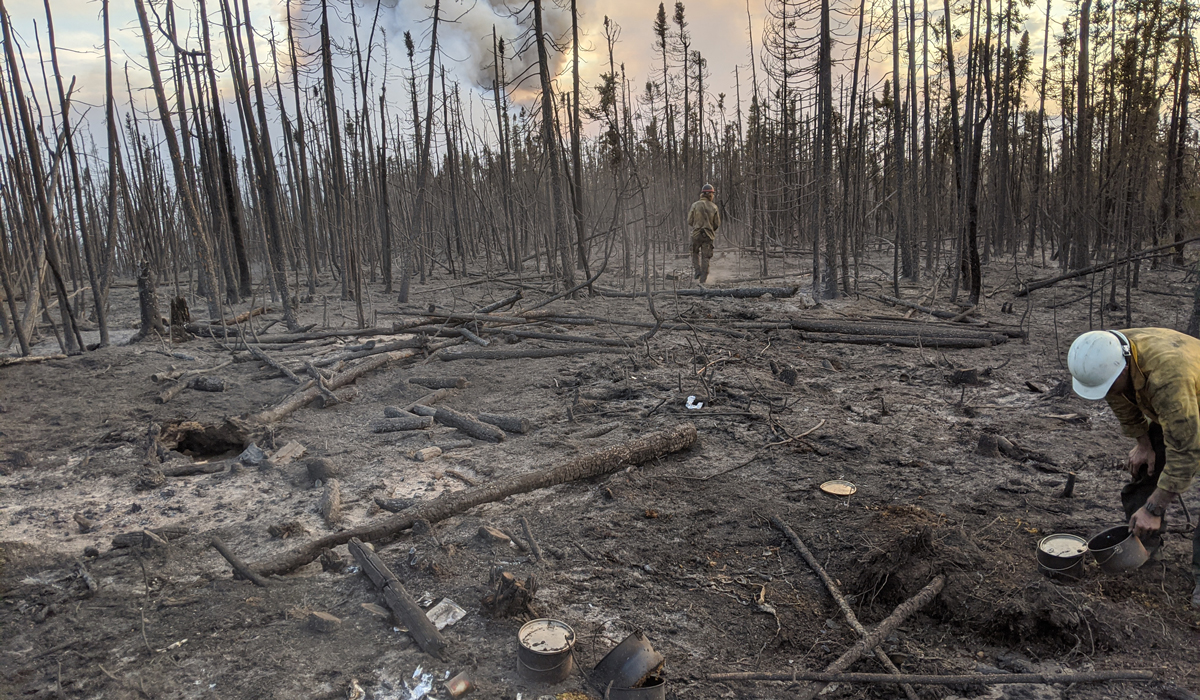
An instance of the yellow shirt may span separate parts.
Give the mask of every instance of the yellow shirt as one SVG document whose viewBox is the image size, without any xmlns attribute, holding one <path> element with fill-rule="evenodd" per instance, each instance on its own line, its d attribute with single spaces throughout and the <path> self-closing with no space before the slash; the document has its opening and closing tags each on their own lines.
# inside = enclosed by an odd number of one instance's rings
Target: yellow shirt
<svg viewBox="0 0 1200 700">
<path fill-rule="evenodd" d="M 1135 401 L 1130 401 L 1127 395 L 1105 397 L 1121 424 L 1123 435 L 1137 439 L 1147 434 L 1150 423 L 1158 423 L 1163 428 L 1166 451 L 1166 462 L 1158 483 L 1159 488 L 1178 493 L 1186 491 L 1200 474 L 1200 406 L 1197 399 L 1200 394 L 1200 340 L 1173 330 L 1160 328 L 1140 328 L 1120 331 L 1128 338 L 1132 347 L 1131 380 Z"/>
<path fill-rule="evenodd" d="M 702 198 L 691 205 L 688 213 L 687 222 L 693 231 L 700 230 L 705 230 L 714 232 L 719 228 L 721 223 L 719 209 L 714 203 Z"/>
</svg>

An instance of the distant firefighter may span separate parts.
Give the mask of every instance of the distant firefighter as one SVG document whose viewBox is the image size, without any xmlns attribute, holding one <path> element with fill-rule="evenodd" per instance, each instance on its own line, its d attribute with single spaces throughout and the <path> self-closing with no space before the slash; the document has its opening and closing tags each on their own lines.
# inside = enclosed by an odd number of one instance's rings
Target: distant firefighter
<svg viewBox="0 0 1200 700">
<path fill-rule="evenodd" d="M 1167 510 L 1200 477 L 1200 340 L 1173 330 L 1160 328 L 1134 328 L 1121 331 L 1089 331 L 1075 339 L 1067 356 L 1075 393 L 1088 400 L 1106 399 L 1119 421 L 1124 435 L 1137 441 L 1126 462 L 1132 479 L 1120 493 L 1130 529 L 1153 555 L 1159 555 Z M 1191 605 L 1200 609 L 1200 528 L 1196 528 L 1193 538 L 1192 567 L 1196 582 Z"/>
<path fill-rule="evenodd" d="M 691 230 L 691 255 L 694 271 L 694 277 L 702 284 L 707 281 L 709 270 L 709 262 L 712 257 L 716 232 L 721 223 L 719 209 L 713 202 L 715 190 L 711 184 L 706 184 L 701 188 L 700 195 L 701 199 L 692 204 L 688 213 L 687 222 Z"/>
</svg>

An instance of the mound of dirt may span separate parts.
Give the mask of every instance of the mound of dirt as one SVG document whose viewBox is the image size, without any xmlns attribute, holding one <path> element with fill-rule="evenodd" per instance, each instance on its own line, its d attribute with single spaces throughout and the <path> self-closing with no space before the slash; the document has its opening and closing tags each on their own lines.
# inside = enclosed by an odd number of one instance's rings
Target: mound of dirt
<svg viewBox="0 0 1200 700">
<path fill-rule="evenodd" d="M 1025 562 L 1009 550 L 978 543 L 963 528 L 918 507 L 906 506 L 885 509 L 868 524 L 868 528 L 888 533 L 881 544 L 860 560 L 858 569 L 846 588 L 873 614 L 881 616 L 916 593 L 937 574 L 946 576 L 946 586 L 938 598 L 925 612 L 941 621 L 972 630 L 998 645 L 1035 645 L 1054 652 L 1075 648 L 1118 650 L 1129 640 L 1129 634 L 1116 623 L 1124 617 L 1114 605 L 1071 585 L 1052 582 L 1038 573 L 1032 555 Z"/>
</svg>

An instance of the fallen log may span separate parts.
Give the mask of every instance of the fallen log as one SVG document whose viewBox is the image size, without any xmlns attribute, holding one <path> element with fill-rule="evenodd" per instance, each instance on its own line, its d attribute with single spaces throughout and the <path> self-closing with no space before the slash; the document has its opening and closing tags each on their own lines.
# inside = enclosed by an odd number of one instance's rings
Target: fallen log
<svg viewBox="0 0 1200 700">
<path fill-rule="evenodd" d="M 463 338 L 481 347 L 486 347 L 490 345 L 491 342 L 479 336 L 465 327 L 459 327 L 453 331 Z"/>
<path fill-rule="evenodd" d="M 342 521 L 342 503 L 340 485 L 337 479 L 329 479 L 324 483 L 322 495 L 318 506 L 318 510 L 324 520 L 329 527 L 334 528 Z"/>
<path fill-rule="evenodd" d="M 993 321 L 986 321 L 976 324 L 966 324 L 953 322 L 948 319 L 931 317 L 925 320 L 915 320 L 892 316 L 870 315 L 865 318 L 872 321 L 889 324 L 906 325 L 917 325 L 936 330 L 956 330 L 968 335 L 978 333 L 991 333 L 1002 334 L 1011 339 L 1022 339 L 1027 337 L 1027 333 L 1018 326 L 1014 326 Z"/>
<path fill-rule="evenodd" d="M 712 674 L 705 676 L 706 680 L 723 682 L 738 681 L 781 681 L 785 682 L 814 681 L 826 684 L 839 683 L 897 684 L 902 683 L 917 685 L 950 685 L 1069 684 L 1120 681 L 1154 681 L 1153 672 L 1142 670 L 1119 670 L 1053 674 L 999 673 L 954 675 L 900 674 L 808 672 L 804 671 L 776 673 L 745 672 Z"/>
<path fill-rule="evenodd" d="M 227 561 L 238 575 L 245 579 L 250 581 L 255 585 L 261 587 L 268 587 L 269 583 L 265 578 L 259 575 L 252 570 L 234 554 L 228 548 L 219 537 L 213 536 L 210 541 L 210 545 L 220 553 Z"/>
<path fill-rule="evenodd" d="M 467 485 L 472 487 L 479 486 L 478 481 L 459 471 L 454 469 L 445 469 L 445 475 L 457 479 Z"/>
<path fill-rule="evenodd" d="M 415 401 L 408 404 L 401 409 L 408 412 L 415 412 L 414 409 L 418 406 L 429 406 L 453 394 L 453 388 L 443 388 L 426 395 Z"/>
<path fill-rule="evenodd" d="M 296 392 L 275 406 L 245 417 L 249 421 L 259 423 L 272 423 L 280 420 L 316 399 L 323 392 L 310 380 Z M 416 351 L 410 349 L 390 352 L 374 356 L 359 365 L 336 375 L 326 383 L 327 390 L 335 390 L 348 385 L 367 373 L 381 367 L 390 362 L 408 358 L 416 355 Z"/>
<path fill-rule="evenodd" d="M 428 341 L 422 337 L 412 337 L 376 345 L 371 348 L 358 350 L 330 356 L 312 363 L 317 367 L 324 367 L 336 364 L 341 361 L 347 361 L 407 348 L 424 348 Z"/>
<path fill-rule="evenodd" d="M 1057 276 L 1031 282 L 1023 286 L 1014 295 L 1018 297 L 1023 297 L 1035 290 L 1051 286 L 1059 282 L 1088 275 L 1143 258 L 1168 249 L 1182 246 L 1200 240 L 1200 235 L 1180 241 L 1143 250 L 1130 256 L 1067 272 Z"/>
<path fill-rule="evenodd" d="M 553 316 L 538 316 L 537 320 L 544 323 L 567 325 L 596 326 L 595 320 L 576 316 L 561 316 L 555 315 Z"/>
<path fill-rule="evenodd" d="M 157 404 L 166 404 L 176 397 L 187 385 L 186 381 L 179 380 L 169 384 L 161 390 L 155 399 Z"/>
<path fill-rule="evenodd" d="M 955 319 L 960 315 L 950 312 L 938 310 L 911 302 L 886 295 L 873 295 L 859 292 L 861 295 L 881 302 L 908 308 L 940 318 L 947 319 Z M 970 325 L 987 325 L 987 322 L 976 319 L 968 318 L 960 318 L 959 322 Z"/>
<path fill-rule="evenodd" d="M 412 598 L 396 576 L 372 550 L 368 549 L 358 538 L 353 538 L 349 541 L 348 548 L 363 572 L 382 593 L 387 604 L 400 624 L 406 628 L 414 640 L 423 651 L 437 658 L 442 659 L 447 645 L 447 641 Z"/>
<path fill-rule="evenodd" d="M 414 451 L 412 457 L 414 461 L 425 462 L 431 461 L 439 457 L 443 454 L 443 449 L 438 446 L 431 446 Z M 391 511 L 395 512 L 399 511 Z"/>
<path fill-rule="evenodd" d="M 663 330 L 702 331 L 722 334 L 741 339 L 750 338 L 748 334 L 726 328 L 688 323 L 665 322 L 661 323 L 594 317 L 562 315 L 547 315 L 541 316 L 531 316 L 532 320 L 557 323 L 563 325 L 586 325 L 591 326 L 603 324 Z"/>
<path fill-rule="evenodd" d="M 264 306 L 241 313 L 231 319 L 227 319 L 223 321 L 217 320 L 211 320 L 207 323 L 211 325 L 218 325 L 223 324 L 229 326 L 236 325 L 244 323 L 254 317 L 270 312 L 272 310 Z"/>
<path fill-rule="evenodd" d="M 189 463 L 174 467 L 163 467 L 160 472 L 166 477 L 181 477 L 204 474 L 211 474 L 225 471 L 228 465 L 226 462 L 212 462 L 208 463 Z"/>
<path fill-rule="evenodd" d="M 469 384 L 466 377 L 412 377 L 407 380 L 410 384 L 414 384 L 431 389 L 461 389 L 466 388 Z"/>
<path fill-rule="evenodd" d="M 452 313 L 440 314 L 434 313 L 406 321 L 400 321 L 393 324 L 391 332 L 396 333 L 405 332 L 421 326 L 451 322 L 468 322 L 475 321 L 480 322 L 508 324 L 524 324 L 532 322 L 522 317 L 486 314 L 466 314 Z"/>
<path fill-rule="evenodd" d="M 62 353 L 50 355 L 33 355 L 18 357 L 12 357 L 0 358 L 0 367 L 4 367 L 12 365 L 35 363 L 51 360 L 66 359 L 67 355 Z"/>
<path fill-rule="evenodd" d="M 736 322 L 731 325 L 735 328 L 760 330 L 789 329 L 805 332 L 874 336 L 907 336 L 931 338 L 969 338 L 990 340 L 994 345 L 1006 342 L 1009 338 L 1005 334 L 984 329 L 973 329 L 961 325 L 949 326 L 918 322 L 885 322 L 881 321 L 861 322 L 846 320 L 792 319 L 784 322 Z"/>
<path fill-rule="evenodd" d="M 362 329 L 347 329 L 318 331 L 272 335 L 260 335 L 257 340 L 258 344 L 286 344 L 342 337 L 358 337 L 376 335 L 393 335 L 391 329 L 382 327 L 374 327 Z"/>
<path fill-rule="evenodd" d="M 289 368 L 285 365 L 269 356 L 254 344 L 247 344 L 246 346 L 249 353 L 257 359 L 265 363 L 283 374 L 295 384 L 300 384 L 304 382 Z"/>
<path fill-rule="evenodd" d="M 189 333 L 196 336 L 216 338 L 240 338 L 241 334 L 237 327 L 220 325 L 221 324 L 212 325 L 205 323 L 194 322 L 186 324 L 184 328 Z"/>
<path fill-rule="evenodd" d="M 860 622 L 838 587 L 797 534 L 776 515 L 771 515 L 770 520 L 776 528 L 783 532 L 824 585 L 850 625 L 862 639 L 870 635 Z M 872 653 L 888 673 L 893 676 L 900 675 L 900 670 L 880 647 L 873 647 Z M 906 695 L 911 700 L 920 700 L 912 686 L 906 683 L 902 685 Z"/>
<path fill-rule="evenodd" d="M 496 426 L 509 433 L 524 434 L 530 432 L 533 428 L 532 422 L 527 419 L 522 417 L 487 413 L 478 413 L 478 419 L 482 422 Z"/>
<path fill-rule="evenodd" d="M 944 576 L 938 575 L 914 596 L 900 605 L 868 635 L 862 638 L 825 669 L 826 673 L 841 673 L 868 653 L 877 647 L 914 613 L 922 608 L 941 592 L 945 581 Z M 812 700 L 827 686 L 828 682 L 820 682 L 803 692 L 796 696 L 802 700 Z"/>
<path fill-rule="evenodd" d="M 482 422 L 468 415 L 446 407 L 438 407 L 432 419 L 441 424 L 455 428 L 474 438 L 491 442 L 502 442 L 505 438 L 505 432 L 494 425 Z"/>
<path fill-rule="evenodd" d="M 501 329 L 485 328 L 480 331 L 485 334 L 496 334 L 511 335 L 518 338 L 600 345 L 619 347 L 628 347 L 629 343 L 620 339 L 602 338 L 538 332 L 515 329 Z"/>
<path fill-rule="evenodd" d="M 399 513 L 413 507 L 416 504 L 415 500 L 402 498 L 386 499 L 375 495 L 373 500 L 381 509 L 391 513 Z"/>
<path fill-rule="evenodd" d="M 523 292 L 519 288 L 514 294 L 504 299 L 500 300 L 476 310 L 475 313 L 480 314 L 487 314 L 512 305 L 523 299 Z"/>
<path fill-rule="evenodd" d="M 187 387 L 194 390 L 198 391 L 214 393 L 219 393 L 226 390 L 226 384 L 224 378 L 220 377 L 199 376 L 193 378 L 187 382 Z"/>
<path fill-rule="evenodd" d="M 114 536 L 111 544 L 112 548 L 117 549 L 138 546 L 145 546 L 147 539 L 145 530 L 124 533 Z M 186 536 L 190 531 L 186 526 L 166 526 L 159 528 L 154 528 L 148 531 L 160 538 L 167 541 Z"/>
<path fill-rule="evenodd" d="M 355 537 L 365 542 L 385 539 L 411 527 L 416 520 L 421 519 L 436 523 L 480 505 L 498 501 L 508 497 L 578 480 L 601 476 L 688 448 L 696 441 L 696 428 L 689 422 L 673 428 L 653 433 L 637 440 L 612 446 L 561 465 L 507 478 L 491 481 L 481 487 L 448 493 L 404 511 L 346 531 L 331 534 L 305 544 L 254 567 L 263 576 L 286 573 L 315 560 L 323 550 L 345 544 Z"/>
<path fill-rule="evenodd" d="M 777 298 L 788 298 L 794 296 L 800 287 L 755 287 L 722 289 L 714 288 L 688 288 L 672 290 L 660 290 L 653 292 L 653 296 L 681 296 L 711 298 L 725 297 L 730 298 L 756 298 L 769 294 Z M 646 292 L 621 292 L 614 290 L 598 290 L 597 294 L 607 297 L 628 298 L 646 298 Z"/>
<path fill-rule="evenodd" d="M 431 426 L 433 422 L 433 417 L 411 415 L 407 417 L 391 417 L 372 423 L 371 427 L 371 431 L 377 434 L 397 432 L 417 430 L 427 428 Z"/>
<path fill-rule="evenodd" d="M 627 352 L 624 348 L 588 347 L 580 348 L 532 348 L 513 350 L 469 350 L 452 353 L 444 353 L 439 356 L 444 361 L 466 360 L 470 359 L 479 360 L 536 359 L 544 358 L 597 353 L 623 353 Z"/>
<path fill-rule="evenodd" d="M 810 342 L 825 343 L 836 343 L 860 345 L 889 345 L 914 348 L 923 347 L 946 349 L 971 349 L 992 347 L 993 342 L 989 339 L 941 337 L 899 336 L 879 336 L 799 332 L 800 339 Z"/>
<path fill-rule="evenodd" d="M 338 404 L 341 400 L 326 385 L 327 376 L 318 369 L 310 362 L 305 362 L 305 369 L 315 382 L 314 386 L 319 392 L 319 396 L 315 398 L 318 408 L 327 408 Z"/>
</svg>

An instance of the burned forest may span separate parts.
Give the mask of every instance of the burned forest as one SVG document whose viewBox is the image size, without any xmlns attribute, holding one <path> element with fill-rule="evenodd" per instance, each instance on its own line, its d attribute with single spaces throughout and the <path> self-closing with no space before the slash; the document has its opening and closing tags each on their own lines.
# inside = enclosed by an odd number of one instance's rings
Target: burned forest
<svg viewBox="0 0 1200 700">
<path fill-rule="evenodd" d="M 847 698 L 1198 699 L 1200 692 L 1200 409 L 1200 126 L 1190 106 L 1199 75 L 1191 0 L 769 0 L 656 3 L 586 0 L 0 0 L 0 698 L 238 698 L 584 700 Z"/>
</svg>

